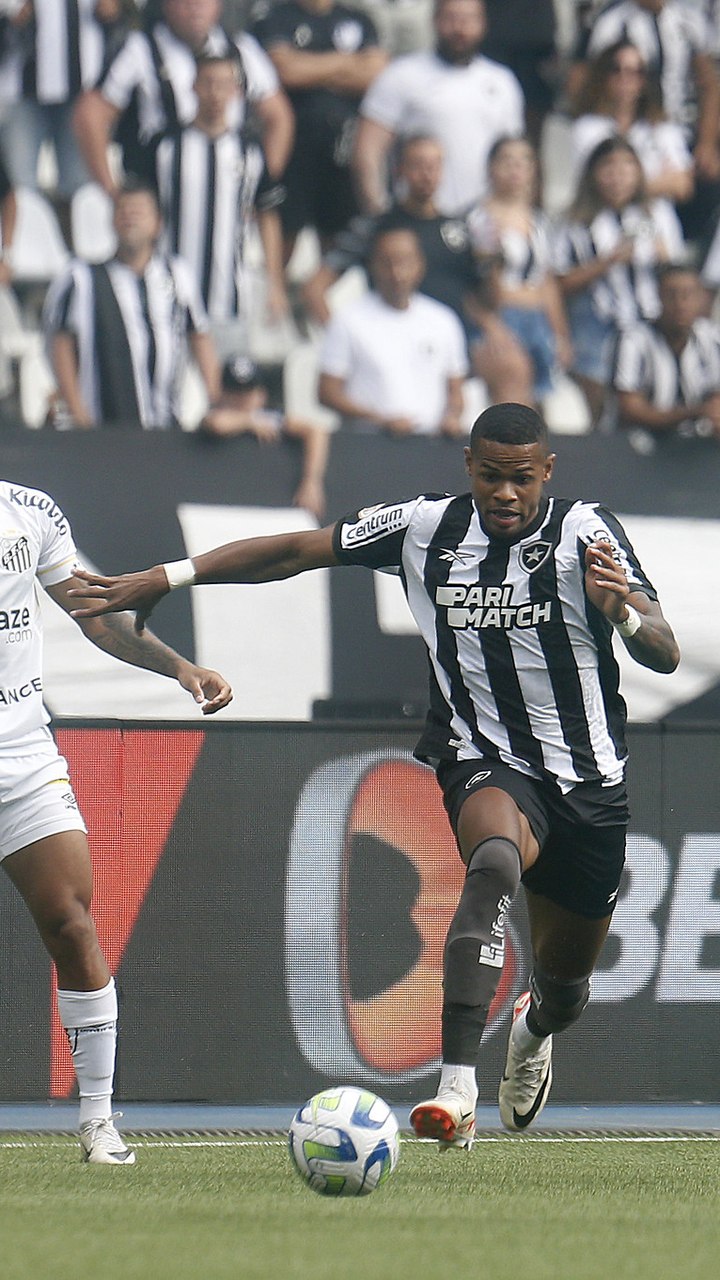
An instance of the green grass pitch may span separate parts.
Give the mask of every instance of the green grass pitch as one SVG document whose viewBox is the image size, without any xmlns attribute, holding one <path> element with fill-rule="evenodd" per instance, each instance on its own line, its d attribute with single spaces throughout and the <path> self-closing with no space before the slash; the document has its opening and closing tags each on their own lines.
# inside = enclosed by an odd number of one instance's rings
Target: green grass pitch
<svg viewBox="0 0 720 1280">
<path fill-rule="evenodd" d="M 292 1169 L 282 1136 L 137 1136 L 137 1166 L 126 1169 L 82 1165 L 74 1140 L 56 1136 L 0 1134 L 0 1276 L 5 1280 L 215 1280 L 523 1280 L 714 1280 L 720 1275 L 720 1140 L 709 1135 L 691 1138 L 555 1135 L 520 1138 L 481 1135 L 472 1152 L 439 1156 L 433 1144 L 404 1139 L 397 1171 L 378 1192 L 359 1200 L 327 1200 L 307 1190 Z"/>
</svg>

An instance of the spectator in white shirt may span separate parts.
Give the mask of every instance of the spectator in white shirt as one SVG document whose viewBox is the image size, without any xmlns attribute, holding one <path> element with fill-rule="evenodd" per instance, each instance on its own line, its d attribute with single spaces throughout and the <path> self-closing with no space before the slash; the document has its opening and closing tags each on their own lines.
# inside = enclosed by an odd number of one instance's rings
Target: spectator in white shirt
<svg viewBox="0 0 720 1280">
<path fill-rule="evenodd" d="M 425 267 L 417 238 L 410 229 L 379 230 L 368 257 L 373 288 L 363 298 L 334 314 L 325 333 L 320 358 L 319 400 L 339 414 L 348 428 L 370 431 L 383 430 L 395 435 L 462 435 L 465 429 L 462 423 L 463 394 L 462 385 L 468 369 L 464 331 L 456 315 L 446 306 L 417 292 Z"/>
<path fill-rule="evenodd" d="M 436 196 L 440 213 L 452 216 L 463 214 L 485 194 L 486 158 L 494 142 L 502 135 L 518 135 L 524 132 L 524 98 L 514 73 L 480 54 L 486 27 L 484 0 L 438 0 L 434 18 L 436 37 L 435 49 L 395 59 L 374 81 L 362 102 L 353 160 L 363 207 L 373 215 L 383 211 L 388 204 L 387 161 L 396 137 L 422 133 L 434 137 L 441 143 L 445 160 L 442 184 Z"/>
</svg>

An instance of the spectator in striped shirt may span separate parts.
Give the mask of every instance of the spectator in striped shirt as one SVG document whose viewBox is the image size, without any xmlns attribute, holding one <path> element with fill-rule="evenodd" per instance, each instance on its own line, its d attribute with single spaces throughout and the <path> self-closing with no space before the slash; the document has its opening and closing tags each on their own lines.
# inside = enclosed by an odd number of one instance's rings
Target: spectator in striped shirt
<svg viewBox="0 0 720 1280">
<path fill-rule="evenodd" d="M 55 154 L 57 177 L 53 200 L 64 240 L 72 248 L 71 204 L 74 193 L 91 179 L 70 124 L 75 103 L 82 91 L 91 88 L 102 71 L 104 61 L 120 32 L 127 29 L 127 0 L 24 0 L 6 20 L 8 57 L 3 70 L 5 89 L 12 101 L 0 138 L 4 157 L 14 185 L 38 189 L 38 160 L 43 143 L 51 143 Z"/>
<path fill-rule="evenodd" d="M 280 213 L 285 188 L 269 174 L 263 149 L 247 130 L 231 124 L 234 105 L 242 91 L 236 61 L 226 53 L 198 57 L 194 89 L 199 109 L 192 123 L 160 135 L 148 150 L 149 179 L 156 184 L 165 226 L 165 238 L 171 252 L 179 255 L 190 265 L 195 282 L 210 318 L 215 342 L 221 359 L 248 354 L 248 326 L 243 271 L 244 250 L 250 225 L 255 217 L 265 257 L 268 319 L 272 322 L 286 317 L 289 307 L 284 278 Z"/>
<path fill-rule="evenodd" d="M 233 38 L 221 24 L 222 0 L 162 0 L 160 20 L 149 19 L 145 30 L 132 32 L 93 88 L 79 97 L 74 116 L 74 126 L 87 166 L 97 182 L 112 196 L 119 185 L 110 163 L 108 145 L 118 124 L 124 125 L 124 165 L 127 173 L 143 172 L 142 151 L 158 132 L 191 122 L 198 108 L 193 90 L 197 56 L 201 53 L 231 53 L 237 60 L 246 82 L 245 104 L 256 116 L 271 171 L 277 175 L 284 170 L 291 146 L 294 127 L 291 108 L 268 57 L 253 38 L 243 31 Z"/>
<path fill-rule="evenodd" d="M 186 263 L 157 251 L 162 219 L 153 190 L 130 184 L 116 199 L 114 223 L 118 243 L 115 255 L 108 263 L 92 264 L 75 259 L 52 284 L 46 299 L 44 318 L 51 361 L 68 418 L 63 424 L 83 428 L 102 426 L 170 428 L 178 422 L 180 390 L 187 342 L 199 368 L 211 403 L 217 400 L 220 390 L 220 372 L 207 317 Z"/>
<path fill-rule="evenodd" d="M 643 174 L 636 152 L 623 138 L 605 138 L 588 158 L 575 200 L 558 231 L 554 263 L 566 304 L 573 348 L 572 372 L 585 394 L 596 426 L 600 419 L 611 377 L 614 347 L 619 332 L 640 319 L 654 319 L 660 311 L 655 271 L 658 263 L 683 256 L 684 243 L 678 219 L 667 201 L 648 201 L 645 196 Z"/>
<path fill-rule="evenodd" d="M 651 453 L 660 441 L 675 437 L 707 437 L 720 440 L 720 327 L 706 316 L 707 297 L 696 270 L 686 264 L 669 264 L 659 269 L 660 314 L 654 323 L 641 323 L 623 332 L 618 343 L 613 381 L 618 398 L 619 421 L 628 431 L 632 445 L 641 453 Z"/>
</svg>

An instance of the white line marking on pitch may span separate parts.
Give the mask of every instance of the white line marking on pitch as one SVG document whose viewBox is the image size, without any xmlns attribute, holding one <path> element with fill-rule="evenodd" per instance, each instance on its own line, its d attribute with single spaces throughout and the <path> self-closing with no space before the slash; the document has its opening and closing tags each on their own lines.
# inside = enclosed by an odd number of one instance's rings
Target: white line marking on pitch
<svg viewBox="0 0 720 1280">
<path fill-rule="evenodd" d="M 627 1136 L 607 1134 L 581 1135 L 530 1135 L 515 1137 L 476 1135 L 475 1142 L 490 1144 L 508 1143 L 521 1144 L 605 1143 L 609 1142 L 639 1144 L 682 1142 L 719 1142 L 720 1134 L 685 1134 L 675 1135 L 647 1135 Z M 135 1139 L 130 1135 L 132 1147 L 180 1149 L 184 1148 L 247 1147 L 268 1147 L 285 1146 L 285 1138 L 265 1139 L 208 1139 L 186 1140 Z M 0 1137 L 0 1150 L 34 1149 L 45 1148 L 49 1145 L 70 1146 L 72 1139 L 50 1136 L 43 1141 L 4 1141 Z M 402 1142 L 407 1145 L 419 1145 L 433 1143 L 434 1139 L 422 1139 L 402 1136 Z"/>
</svg>

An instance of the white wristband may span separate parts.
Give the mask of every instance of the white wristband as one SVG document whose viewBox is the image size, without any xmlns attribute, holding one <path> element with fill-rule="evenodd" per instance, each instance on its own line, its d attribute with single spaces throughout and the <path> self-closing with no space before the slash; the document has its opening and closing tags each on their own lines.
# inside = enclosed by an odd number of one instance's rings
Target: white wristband
<svg viewBox="0 0 720 1280">
<path fill-rule="evenodd" d="M 166 576 L 170 590 L 180 587 L 192 585 L 195 581 L 195 571 L 192 559 L 188 558 L 182 560 L 166 563 L 162 566 Z"/>
<path fill-rule="evenodd" d="M 628 616 L 625 620 L 611 624 L 617 632 L 624 640 L 630 638 L 635 635 L 642 625 L 642 619 L 640 614 L 632 607 L 626 604 L 626 608 Z"/>
</svg>

